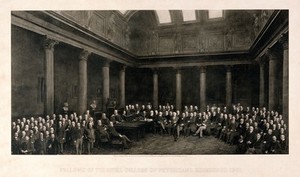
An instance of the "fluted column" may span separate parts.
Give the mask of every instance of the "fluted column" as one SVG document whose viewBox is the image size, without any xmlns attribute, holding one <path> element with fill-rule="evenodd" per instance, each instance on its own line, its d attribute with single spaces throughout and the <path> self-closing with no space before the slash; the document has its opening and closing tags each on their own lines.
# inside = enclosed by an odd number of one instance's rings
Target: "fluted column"
<svg viewBox="0 0 300 177">
<path fill-rule="evenodd" d="M 289 93 L 288 80 L 289 79 L 288 72 L 289 58 L 288 51 L 289 53 L 288 46 L 288 36 L 286 33 L 285 36 L 284 34 L 280 40 L 281 45 L 282 43 L 283 49 L 283 79 L 282 94 L 283 100 L 282 98 L 283 111 L 282 109 L 283 118 L 285 118 L 285 120 L 288 120 L 288 111 L 289 113 L 288 106 L 289 101 L 288 98 Z"/>
<path fill-rule="evenodd" d="M 180 68 L 176 68 L 176 108 L 177 110 L 181 110 L 182 106 L 182 93 L 181 78 L 181 70 Z"/>
<path fill-rule="evenodd" d="M 154 109 L 158 109 L 158 73 L 157 69 L 153 69 L 153 105 Z"/>
<path fill-rule="evenodd" d="M 105 60 L 102 68 L 103 78 L 103 111 L 106 111 L 106 106 L 108 99 L 110 95 L 109 90 L 110 81 L 109 74 L 109 70 L 110 60 Z"/>
<path fill-rule="evenodd" d="M 120 95 L 119 106 L 120 108 L 124 108 L 125 106 L 125 74 L 126 66 L 122 66 L 119 73 L 120 83 Z"/>
<path fill-rule="evenodd" d="M 200 69 L 200 109 L 201 111 L 205 111 L 206 107 L 206 68 L 205 66 L 201 66 Z"/>
<path fill-rule="evenodd" d="M 87 72 L 87 62 L 88 58 L 91 53 L 89 51 L 85 50 L 84 50 L 80 53 L 79 58 L 79 77 L 78 97 L 78 111 L 79 115 L 82 115 L 87 109 Z"/>
<path fill-rule="evenodd" d="M 229 106 L 232 104 L 232 71 L 231 73 L 232 66 L 226 66 L 226 70 L 227 68 L 226 73 L 226 105 Z"/>
<path fill-rule="evenodd" d="M 45 114 L 46 114 L 50 115 L 54 113 L 54 46 L 59 42 L 48 38 L 44 40 L 45 59 L 45 97 L 44 110 Z"/>
<path fill-rule="evenodd" d="M 264 105 L 265 107 L 265 85 L 264 87 L 265 83 L 265 79 L 264 72 L 265 66 L 263 61 L 262 60 L 259 66 L 260 68 L 260 84 L 259 89 L 260 87 L 259 92 L 259 105 L 261 109 Z"/>
<path fill-rule="evenodd" d="M 276 99 L 275 101 L 276 95 L 276 73 L 277 61 L 277 57 L 274 51 L 271 51 L 271 49 L 268 49 L 267 53 L 266 53 L 268 57 L 269 61 L 269 96 L 268 94 L 269 105 L 268 109 L 270 110 L 274 110 L 276 105 Z"/>
</svg>

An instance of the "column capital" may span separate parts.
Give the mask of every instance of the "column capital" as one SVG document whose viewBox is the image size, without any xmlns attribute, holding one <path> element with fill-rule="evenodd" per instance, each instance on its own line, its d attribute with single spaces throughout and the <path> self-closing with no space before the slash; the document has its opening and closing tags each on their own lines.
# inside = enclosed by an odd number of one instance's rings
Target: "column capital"
<svg viewBox="0 0 300 177">
<path fill-rule="evenodd" d="M 269 48 L 269 50 L 268 48 L 265 54 L 267 58 L 268 57 L 269 60 L 276 60 L 277 59 L 279 54 L 275 51 Z"/>
<path fill-rule="evenodd" d="M 205 73 L 207 68 L 207 66 L 200 66 L 199 69 L 200 69 L 200 73 Z"/>
<path fill-rule="evenodd" d="M 112 60 L 106 59 L 104 59 L 103 62 L 103 67 L 109 67 L 111 62 L 112 62 Z"/>
<path fill-rule="evenodd" d="M 79 57 L 80 61 L 81 60 L 87 61 L 87 60 L 91 53 L 90 51 L 83 49 L 80 54 Z"/>
<path fill-rule="evenodd" d="M 46 38 L 45 40 L 44 38 L 44 42 L 43 45 L 44 49 L 53 50 L 55 45 L 59 43 L 59 42 L 55 40 L 50 38 Z"/>
<path fill-rule="evenodd" d="M 279 40 L 279 42 L 282 46 L 284 50 L 287 50 L 288 48 L 288 34 L 283 34 Z"/>
</svg>

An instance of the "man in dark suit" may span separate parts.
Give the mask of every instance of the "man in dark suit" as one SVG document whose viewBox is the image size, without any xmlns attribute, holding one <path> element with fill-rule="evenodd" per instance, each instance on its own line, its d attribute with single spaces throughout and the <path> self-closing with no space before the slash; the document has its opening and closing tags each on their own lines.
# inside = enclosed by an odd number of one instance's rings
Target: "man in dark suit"
<svg viewBox="0 0 300 177">
<path fill-rule="evenodd" d="M 165 127 L 165 123 L 164 119 L 165 119 L 163 116 L 163 114 L 160 110 L 159 112 L 155 122 L 153 123 L 156 123 L 159 127 L 161 135 L 163 132 L 167 132 Z"/>
<path fill-rule="evenodd" d="M 83 138 L 84 130 L 85 129 L 81 128 L 81 125 L 78 121 L 77 126 L 77 128 L 75 128 L 73 134 L 73 138 L 76 150 L 76 154 L 80 154 L 81 156 L 82 152 L 83 146 L 82 148 L 83 142 Z"/>
<path fill-rule="evenodd" d="M 288 149 L 287 142 L 285 138 L 285 135 L 283 134 L 280 135 L 279 143 L 280 149 L 279 148 L 279 153 L 284 154 L 288 153 Z"/>
<path fill-rule="evenodd" d="M 239 135 L 238 144 L 237 143 L 236 153 L 239 154 L 244 154 L 246 151 L 247 150 L 246 143 L 245 143 L 243 135 Z"/>
<path fill-rule="evenodd" d="M 171 121 L 171 116 L 172 112 L 171 111 L 169 112 L 170 111 L 165 111 L 165 113 L 163 117 L 165 118 L 163 118 L 163 122 L 165 129 L 163 130 L 167 129 L 168 135 L 171 135 L 172 126 Z"/>
<path fill-rule="evenodd" d="M 101 121 L 103 125 L 109 126 L 110 124 L 110 120 L 107 118 L 106 113 L 102 113 L 102 116 Z"/>
<path fill-rule="evenodd" d="M 239 124 L 238 124 L 236 129 L 239 135 L 244 135 L 246 131 L 246 126 L 243 118 L 241 118 Z"/>
<path fill-rule="evenodd" d="M 237 125 L 235 118 L 236 117 L 232 117 L 232 118 L 229 125 L 228 124 L 227 138 L 226 143 L 230 144 L 234 144 L 236 139 L 237 138 L 239 134 L 236 129 Z"/>
<path fill-rule="evenodd" d="M 95 131 L 95 139 L 96 137 L 95 143 L 97 148 L 99 148 L 102 141 L 110 141 L 110 137 L 108 131 L 107 133 L 108 127 L 108 126 L 102 124 L 101 120 L 98 120 L 97 123 Z"/>
<path fill-rule="evenodd" d="M 180 117 L 178 115 L 177 118 L 178 116 L 177 124 L 176 128 L 177 138 L 180 136 L 180 132 L 184 131 L 183 132 L 185 137 L 185 133 L 188 127 L 187 126 L 187 116 L 189 115 L 185 115 L 187 114 L 183 112 Z M 175 114 L 177 114 L 176 112 Z"/>
<path fill-rule="evenodd" d="M 11 143 L 12 147 L 11 148 L 12 154 L 19 154 L 19 148 L 20 144 L 18 136 L 18 133 L 15 133 L 12 139 L 12 145 Z"/>
<path fill-rule="evenodd" d="M 246 132 L 245 141 L 247 145 L 247 148 L 253 148 L 253 144 L 255 141 L 256 135 L 253 130 L 254 130 L 253 126 L 251 126 L 250 125 L 249 130 L 250 131 Z"/>
<path fill-rule="evenodd" d="M 91 150 L 93 150 L 95 139 L 95 129 L 93 127 L 93 122 L 89 122 L 88 127 L 86 128 L 84 133 L 86 138 L 87 144 L 87 146 L 88 154 L 92 153 L 91 152 Z"/>
<path fill-rule="evenodd" d="M 108 131 L 110 135 L 111 138 L 117 138 L 121 140 L 124 147 L 124 148 L 128 149 L 129 148 L 128 143 L 134 143 L 125 135 L 121 135 L 123 134 L 118 133 L 114 127 L 113 123 L 111 122 L 109 126 L 108 127 Z"/>
<path fill-rule="evenodd" d="M 51 155 L 56 154 L 58 153 L 58 143 L 56 139 L 55 134 L 52 133 L 50 136 L 51 138 L 48 140 L 47 145 L 47 153 L 49 154 L 53 154 Z"/>
<path fill-rule="evenodd" d="M 64 144 L 66 140 L 66 135 L 65 128 L 62 124 L 62 121 L 59 121 L 57 131 L 57 138 L 59 145 L 59 153 L 63 153 L 64 149 Z"/>
<path fill-rule="evenodd" d="M 123 121 L 124 121 L 121 116 L 118 112 L 118 110 L 114 110 L 114 112 L 111 116 L 110 121 L 112 121 L 114 124 L 119 123 Z"/>
<path fill-rule="evenodd" d="M 180 127 L 182 127 L 183 122 L 182 122 L 183 120 L 178 117 L 176 112 L 174 112 L 172 113 L 171 122 L 171 126 L 169 126 L 173 128 L 173 134 L 172 132 L 174 139 L 174 141 L 178 141 L 177 140 L 180 134 Z"/>
<path fill-rule="evenodd" d="M 227 138 L 227 133 L 229 132 L 229 128 L 230 120 L 228 118 L 227 114 L 225 114 L 221 113 L 222 116 L 223 114 L 223 119 L 221 124 L 221 128 L 219 131 L 217 128 L 218 132 L 217 137 L 222 140 L 226 142 Z M 218 135 L 219 133 L 219 137 Z"/>
<path fill-rule="evenodd" d="M 273 133 L 272 129 L 268 129 L 267 134 L 265 134 L 263 140 L 264 138 L 263 144 L 264 142 L 264 150 L 263 148 L 264 153 L 268 154 L 269 153 L 270 153 L 272 141 L 273 140 L 272 135 L 273 137 Z"/>
<path fill-rule="evenodd" d="M 203 137 L 203 131 L 206 130 L 207 124 L 207 122 L 205 118 L 207 116 L 203 115 L 203 117 L 201 113 L 199 113 L 199 115 L 196 120 L 196 124 L 198 128 L 194 135 L 195 137 L 198 133 L 199 134 L 199 138 Z M 210 122 L 209 123 L 210 125 Z"/>
<path fill-rule="evenodd" d="M 192 124 L 196 123 L 195 122 L 195 119 L 194 114 L 195 113 L 191 112 L 188 117 L 186 117 L 184 129 L 184 136 L 186 137 L 190 135 Z"/>
<path fill-rule="evenodd" d="M 23 154 L 30 154 L 32 153 L 32 149 L 30 139 L 29 141 L 29 136 L 25 136 L 25 141 L 22 142 L 20 146 L 20 153 Z"/>
<path fill-rule="evenodd" d="M 220 138 L 221 132 L 224 127 L 225 126 L 227 126 L 223 123 L 225 123 L 224 118 L 224 114 L 222 113 L 218 114 L 215 112 L 213 112 L 212 117 L 212 119 L 211 120 L 215 122 L 214 132 L 213 132 L 216 136 L 216 138 Z"/>
<path fill-rule="evenodd" d="M 254 153 L 253 151 L 253 153 L 258 154 L 262 154 L 263 152 L 262 153 L 263 147 L 263 140 L 260 133 L 257 133 L 256 136 L 256 138 L 253 144 Z"/>
<path fill-rule="evenodd" d="M 34 146 L 37 154 L 45 154 L 46 152 L 46 145 L 47 143 L 45 139 L 44 138 L 44 134 L 41 132 L 38 139 L 36 140 Z"/>
<path fill-rule="evenodd" d="M 270 150 L 269 153 L 272 154 L 276 154 L 280 153 L 280 145 L 278 140 L 277 142 L 277 138 L 274 134 L 272 137 L 272 141 L 270 146 Z"/>
</svg>

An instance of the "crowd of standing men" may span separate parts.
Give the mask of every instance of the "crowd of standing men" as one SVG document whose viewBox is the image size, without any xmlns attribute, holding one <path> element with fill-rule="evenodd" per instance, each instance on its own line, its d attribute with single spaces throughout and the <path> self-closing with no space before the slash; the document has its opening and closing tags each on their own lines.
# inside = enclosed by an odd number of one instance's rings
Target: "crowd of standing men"
<svg viewBox="0 0 300 177">
<path fill-rule="evenodd" d="M 93 113 L 88 111 L 82 115 L 68 112 L 66 105 L 63 109 L 63 114 L 35 118 L 34 117 L 18 119 L 12 123 L 12 154 L 63 154 L 66 148 L 70 152 L 76 154 L 80 154 L 84 153 L 91 154 L 94 146 L 99 147 L 103 139 L 109 142 L 115 139 L 121 142 L 124 148 L 129 148 L 128 144 L 133 143 L 128 137 L 117 132 L 114 125 L 124 121 L 130 122 L 147 120 L 152 122 L 150 129 L 163 135 L 172 136 L 176 142 L 179 137 L 196 136 L 201 138 L 205 135 L 213 136 L 229 144 L 237 146 L 236 153 L 259 154 L 271 154 L 288 153 L 287 130 L 287 125 L 281 115 L 275 111 L 269 111 L 264 108 L 247 107 L 245 108 L 239 104 L 233 106 L 229 108 L 225 107 L 210 106 L 208 105 L 205 111 L 200 111 L 196 105 L 185 106 L 182 111 L 175 109 L 173 105 L 159 105 L 158 109 L 154 109 L 149 102 L 146 106 L 137 104 L 125 106 L 124 110 L 114 110 L 114 114 L 107 116 L 103 112 L 101 118 L 97 120 L 93 118 Z"/>
<path fill-rule="evenodd" d="M 109 141 L 112 139 L 118 139 L 124 146 L 124 148 L 128 148 L 128 143 L 133 143 L 126 135 L 122 135 L 116 131 L 112 122 L 106 117 L 104 112 L 101 120 L 95 120 L 90 115 L 88 110 L 87 113 L 82 116 L 75 113 L 60 115 L 57 117 L 55 113 L 50 117 L 48 114 L 45 118 L 39 117 L 36 118 L 32 117 L 28 119 L 23 118 L 13 122 L 11 131 L 12 135 L 12 154 L 64 154 L 66 149 L 69 153 L 76 154 L 80 154 L 84 153 L 91 154 L 95 144 L 99 147 L 101 139 L 105 138 Z"/>
</svg>

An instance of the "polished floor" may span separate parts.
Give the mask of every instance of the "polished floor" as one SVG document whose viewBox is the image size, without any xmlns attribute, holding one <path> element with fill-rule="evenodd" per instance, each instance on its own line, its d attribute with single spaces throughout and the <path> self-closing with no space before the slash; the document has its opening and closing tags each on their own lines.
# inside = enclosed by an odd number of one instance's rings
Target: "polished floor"
<svg viewBox="0 0 300 177">
<path fill-rule="evenodd" d="M 165 135 L 151 134 L 147 134 L 145 138 L 138 140 L 140 141 L 135 141 L 131 144 L 129 149 L 123 149 L 119 146 L 114 146 L 112 147 L 108 145 L 104 144 L 100 148 L 95 147 L 92 152 L 92 154 L 130 154 L 135 155 L 133 154 L 156 155 L 174 155 L 195 154 L 193 155 L 202 154 L 234 154 L 235 152 L 236 146 L 230 145 L 225 143 L 220 140 L 215 138 L 212 136 L 205 136 L 201 138 L 197 136 L 192 136 L 186 137 L 180 136 L 176 142 L 174 140 L 172 136 Z M 63 154 L 73 154 L 67 151 Z"/>
</svg>

